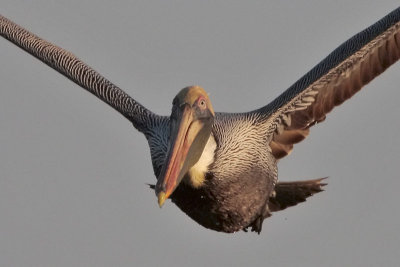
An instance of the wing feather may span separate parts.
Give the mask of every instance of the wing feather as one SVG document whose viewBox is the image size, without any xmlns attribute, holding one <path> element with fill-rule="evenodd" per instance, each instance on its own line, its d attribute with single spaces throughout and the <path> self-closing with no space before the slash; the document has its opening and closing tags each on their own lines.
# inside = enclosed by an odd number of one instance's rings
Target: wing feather
<svg viewBox="0 0 400 267">
<path fill-rule="evenodd" d="M 109 81 L 87 65 L 71 53 L 42 39 L 21 27 L 10 20 L 0 15 L 0 35 L 11 42 L 23 49 L 82 87 L 90 92 L 115 109 L 132 122 L 137 129 L 144 132 L 155 125 L 152 124 L 158 124 L 161 119 L 161 117 L 153 113 L 132 98 L 121 89 Z"/>
<path fill-rule="evenodd" d="M 339 105 L 351 97 L 365 85 L 381 73 L 400 58 L 400 8 L 398 8 L 373 25 L 351 38 L 335 50 L 326 58 L 270 104 L 250 113 L 259 116 L 261 124 L 268 126 L 267 132 L 273 134 L 270 144 L 273 155 L 279 159 L 289 154 L 293 148 L 293 144 L 300 142 L 308 135 L 310 127 L 325 120 L 326 114 L 330 112 L 334 107 Z"/>
</svg>

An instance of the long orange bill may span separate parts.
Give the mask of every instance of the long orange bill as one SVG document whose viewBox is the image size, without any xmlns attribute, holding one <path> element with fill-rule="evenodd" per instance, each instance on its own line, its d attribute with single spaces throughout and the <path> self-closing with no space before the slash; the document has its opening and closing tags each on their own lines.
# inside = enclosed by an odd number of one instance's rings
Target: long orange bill
<svg viewBox="0 0 400 267">
<path fill-rule="evenodd" d="M 164 202 L 172 193 L 181 181 L 183 177 L 190 167 L 192 160 L 190 160 L 190 156 L 186 158 L 194 140 L 202 127 L 202 123 L 195 120 L 193 112 L 189 105 L 185 105 L 185 106 L 178 117 L 178 120 L 171 120 L 171 131 L 170 144 L 168 149 L 166 161 L 162 168 L 161 172 L 156 185 L 156 193 L 158 197 L 158 201 L 160 208 Z"/>
</svg>

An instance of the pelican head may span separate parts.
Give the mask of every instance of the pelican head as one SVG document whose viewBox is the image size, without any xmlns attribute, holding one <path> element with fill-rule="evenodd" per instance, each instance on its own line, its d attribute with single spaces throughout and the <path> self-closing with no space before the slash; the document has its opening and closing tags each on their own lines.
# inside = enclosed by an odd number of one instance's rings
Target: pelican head
<svg viewBox="0 0 400 267">
<path fill-rule="evenodd" d="M 173 106 L 170 118 L 170 138 L 165 162 L 162 168 L 157 182 L 155 191 L 158 198 L 158 202 L 161 207 L 166 199 L 172 194 L 182 180 L 184 176 L 188 171 L 199 159 L 203 151 L 210 136 L 215 114 L 208 96 L 204 89 L 198 86 L 191 86 L 183 89 L 177 94 L 173 101 Z"/>
</svg>

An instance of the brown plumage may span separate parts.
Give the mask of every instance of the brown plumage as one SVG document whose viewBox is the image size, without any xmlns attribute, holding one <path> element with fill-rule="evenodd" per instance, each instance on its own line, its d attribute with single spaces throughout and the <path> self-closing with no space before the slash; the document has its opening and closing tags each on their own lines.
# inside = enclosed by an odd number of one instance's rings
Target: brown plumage
<svg viewBox="0 0 400 267">
<path fill-rule="evenodd" d="M 187 87 L 180 91 L 173 101 L 171 116 L 161 116 L 154 114 L 70 53 L 41 39 L 0 15 L 0 34 L 92 93 L 111 106 L 132 122 L 134 126 L 145 135 L 149 143 L 154 171 L 158 181 L 154 187 L 160 207 L 169 198 L 182 210 L 202 226 L 218 231 L 229 232 L 250 229 L 259 233 L 262 228 L 263 220 L 275 212 L 297 204 L 304 201 L 310 196 L 321 191 L 325 184 L 323 179 L 291 182 L 278 182 L 277 167 L 278 160 L 291 152 L 294 144 L 299 142 L 308 136 L 310 127 L 325 120 L 326 114 L 352 96 L 374 78 L 400 58 L 400 7 L 370 27 L 354 36 L 340 46 L 287 90 L 268 105 L 247 113 L 215 113 L 206 91 L 198 86 Z"/>
</svg>

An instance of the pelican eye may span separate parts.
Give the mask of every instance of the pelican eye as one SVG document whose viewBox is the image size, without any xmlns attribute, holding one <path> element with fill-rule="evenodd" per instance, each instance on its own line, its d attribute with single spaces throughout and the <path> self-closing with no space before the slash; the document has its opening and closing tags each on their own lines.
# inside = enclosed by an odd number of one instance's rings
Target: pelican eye
<svg viewBox="0 0 400 267">
<path fill-rule="evenodd" d="M 198 102 L 198 106 L 202 109 L 205 109 L 206 107 L 206 100 L 204 98 L 200 98 Z"/>
</svg>

